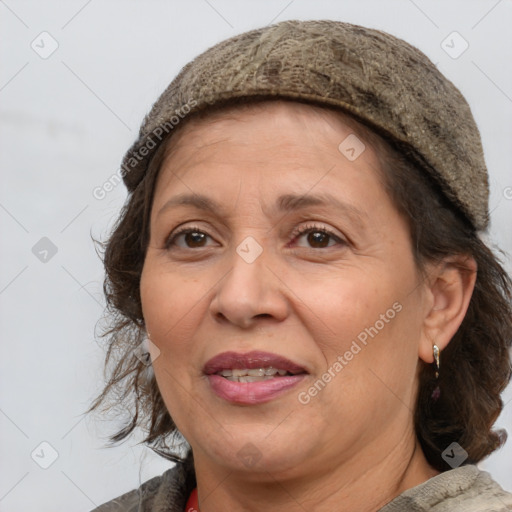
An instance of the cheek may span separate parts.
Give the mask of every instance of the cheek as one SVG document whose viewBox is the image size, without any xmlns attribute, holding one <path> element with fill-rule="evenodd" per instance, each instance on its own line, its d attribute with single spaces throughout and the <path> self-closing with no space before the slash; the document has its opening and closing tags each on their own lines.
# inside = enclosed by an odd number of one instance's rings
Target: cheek
<svg viewBox="0 0 512 512">
<path fill-rule="evenodd" d="M 378 332 L 385 331 L 384 327 L 388 327 L 388 323 L 384 324 L 380 316 L 390 310 L 386 318 L 394 316 L 393 304 L 397 299 L 397 293 L 390 287 L 390 283 L 378 278 L 372 273 L 364 272 L 360 269 L 351 268 L 335 279 L 329 278 L 307 283 L 307 304 L 310 312 L 308 316 L 316 325 L 311 324 L 310 331 L 320 333 L 317 341 L 325 353 L 340 355 L 349 349 L 351 341 L 359 339 L 364 344 L 365 338 L 369 336 L 367 331 L 377 322 Z"/>
<path fill-rule="evenodd" d="M 151 339 L 161 350 L 168 353 L 172 352 L 174 357 L 179 357 L 186 354 L 195 329 L 197 325 L 197 316 L 203 306 L 202 299 L 206 291 L 198 279 L 185 279 L 176 273 L 162 270 L 156 265 L 149 261 L 145 263 L 141 279 L 141 294 L 142 308 L 147 331 L 151 334 Z"/>
<path fill-rule="evenodd" d="M 415 378 L 420 328 L 418 293 L 411 293 L 415 285 L 414 272 L 407 273 L 407 267 L 398 266 L 402 272 L 384 272 L 382 267 L 376 267 L 374 272 L 360 272 L 353 270 L 337 282 L 308 284 L 308 303 L 315 314 L 310 314 L 310 331 L 318 334 L 315 341 L 322 354 L 326 366 L 325 370 L 335 374 L 337 383 L 331 388 L 333 393 L 328 399 L 347 405 L 352 402 L 356 412 L 361 399 L 370 402 L 396 400 L 395 394 L 408 401 L 407 395 Z"/>
<path fill-rule="evenodd" d="M 194 389 L 195 369 L 192 364 L 190 356 L 193 350 L 192 345 L 199 321 L 200 310 L 205 303 L 201 301 L 206 291 L 197 279 L 185 279 L 176 273 L 163 269 L 149 257 L 145 263 L 140 284 L 142 308 L 147 331 L 151 334 L 151 340 L 160 350 L 158 357 L 152 361 L 157 383 L 166 407 L 174 421 L 182 433 L 187 434 L 187 418 L 197 416 L 197 401 L 190 400 L 190 390 Z"/>
</svg>

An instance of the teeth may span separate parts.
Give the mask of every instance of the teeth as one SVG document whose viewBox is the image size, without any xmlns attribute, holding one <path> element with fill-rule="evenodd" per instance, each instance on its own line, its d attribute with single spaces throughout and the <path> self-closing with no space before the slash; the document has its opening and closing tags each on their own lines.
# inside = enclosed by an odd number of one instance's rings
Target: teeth
<svg viewBox="0 0 512 512">
<path fill-rule="evenodd" d="M 241 376 L 239 377 L 233 376 L 229 377 L 225 378 L 233 382 L 238 382 L 249 383 L 262 381 L 272 379 L 275 377 L 271 376 Z"/>
<path fill-rule="evenodd" d="M 277 375 L 284 376 L 289 373 L 285 370 L 270 367 L 266 368 L 246 369 L 225 369 L 217 373 L 231 381 L 238 382 L 256 382 L 270 379 Z"/>
<path fill-rule="evenodd" d="M 260 381 L 267 380 L 271 379 L 273 377 L 267 376 L 260 376 L 262 377 L 256 376 L 244 376 L 246 377 L 241 377 L 239 378 L 239 382 L 243 382 L 247 383 L 256 382 Z"/>
<path fill-rule="evenodd" d="M 251 369 L 247 371 L 248 376 L 254 377 L 258 377 L 265 376 L 265 369 L 261 368 L 259 369 Z"/>
</svg>

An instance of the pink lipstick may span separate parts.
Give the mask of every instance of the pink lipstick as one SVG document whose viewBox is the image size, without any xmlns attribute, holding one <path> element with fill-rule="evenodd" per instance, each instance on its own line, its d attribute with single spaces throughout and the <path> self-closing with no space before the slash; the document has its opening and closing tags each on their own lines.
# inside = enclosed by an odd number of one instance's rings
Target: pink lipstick
<svg viewBox="0 0 512 512">
<path fill-rule="evenodd" d="M 307 375 L 307 371 L 302 367 L 286 358 L 270 353 L 257 351 L 253 351 L 248 353 L 224 352 L 209 360 L 204 366 L 203 371 L 207 376 L 213 392 L 223 399 L 236 404 L 253 405 L 267 402 L 274 399 L 289 389 L 295 386 Z"/>
</svg>

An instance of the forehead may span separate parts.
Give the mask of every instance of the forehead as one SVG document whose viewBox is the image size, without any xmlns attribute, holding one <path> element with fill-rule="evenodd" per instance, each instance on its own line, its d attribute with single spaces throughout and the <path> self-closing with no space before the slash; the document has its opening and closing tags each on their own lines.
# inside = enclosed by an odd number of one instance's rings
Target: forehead
<svg viewBox="0 0 512 512">
<path fill-rule="evenodd" d="M 232 122 L 254 121 L 257 117 L 263 123 L 272 123 L 278 118 L 287 118 L 298 126 L 308 123 L 315 123 L 316 129 L 322 124 L 335 126 L 339 129 L 348 128 L 357 130 L 363 126 L 353 118 L 341 111 L 318 105 L 282 99 L 272 100 L 248 100 L 247 103 L 220 105 L 197 113 L 184 123 L 183 127 L 171 141 L 171 146 L 183 137 L 192 135 L 197 129 L 206 126 L 218 130 Z M 272 128 L 272 124 L 269 125 L 269 132 Z"/>
<path fill-rule="evenodd" d="M 311 165 L 311 160 L 317 159 L 320 166 L 329 156 L 340 160 L 344 165 L 348 160 L 356 167 L 363 162 L 376 170 L 380 170 L 379 145 L 374 144 L 376 136 L 365 127 L 344 113 L 327 108 L 298 102 L 279 100 L 272 100 L 225 107 L 201 114 L 188 120 L 173 137 L 168 144 L 162 168 L 169 167 L 170 160 L 175 173 L 193 163 L 200 165 L 215 164 L 237 160 L 266 161 L 270 158 L 278 159 L 282 162 L 287 160 L 300 169 L 308 159 L 306 166 Z M 358 158 L 364 150 L 363 158 Z"/>
</svg>

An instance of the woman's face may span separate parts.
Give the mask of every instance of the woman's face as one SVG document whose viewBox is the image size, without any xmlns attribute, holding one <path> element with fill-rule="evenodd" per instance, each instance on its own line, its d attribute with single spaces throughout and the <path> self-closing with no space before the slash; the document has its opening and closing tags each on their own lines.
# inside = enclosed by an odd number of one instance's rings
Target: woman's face
<svg viewBox="0 0 512 512">
<path fill-rule="evenodd" d="M 195 459 L 236 471 L 263 471 L 292 475 L 304 471 L 305 460 L 309 470 L 327 471 L 340 460 L 376 464 L 407 440 L 414 439 L 413 418 L 425 292 L 413 258 L 407 224 L 391 202 L 379 177 L 377 155 L 367 143 L 366 149 L 339 117 L 310 106 L 288 102 L 269 102 L 249 110 L 190 122 L 173 142 L 173 149 L 163 165 L 156 186 L 150 224 L 151 236 L 141 280 L 143 315 L 151 339 L 161 352 L 152 361 L 159 388 L 173 420 L 193 448 Z"/>
</svg>

